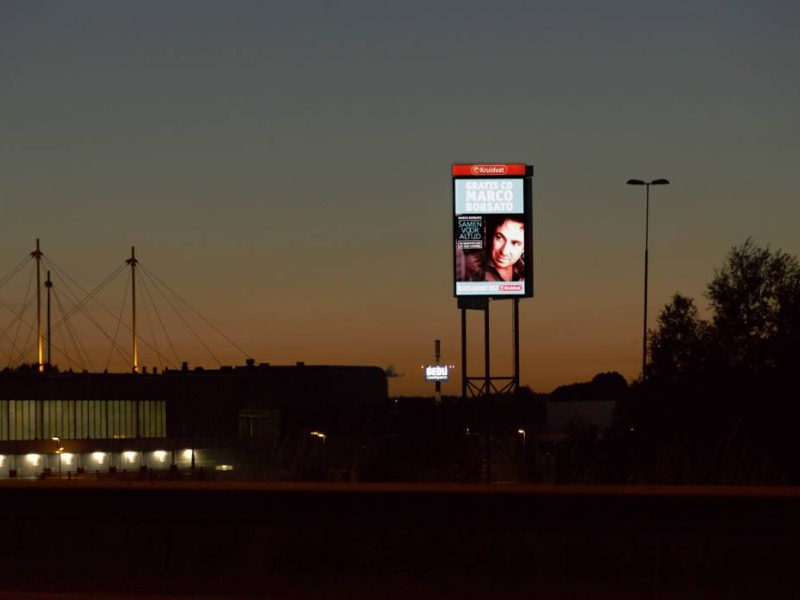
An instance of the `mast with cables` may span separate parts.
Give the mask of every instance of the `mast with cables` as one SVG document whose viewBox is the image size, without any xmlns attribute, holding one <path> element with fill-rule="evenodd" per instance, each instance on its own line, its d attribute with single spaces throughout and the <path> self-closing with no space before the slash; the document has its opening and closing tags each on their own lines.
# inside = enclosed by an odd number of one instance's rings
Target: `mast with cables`
<svg viewBox="0 0 800 600">
<path fill-rule="evenodd" d="M 46 364 L 48 368 L 52 366 L 51 357 L 51 291 L 53 285 L 50 276 L 50 272 L 48 269 L 47 274 L 47 279 L 45 283 L 45 286 L 47 290 L 47 323 L 46 327 L 47 335 L 47 357 Z"/>
<path fill-rule="evenodd" d="M 133 353 L 133 364 L 132 369 L 133 373 L 138 373 L 138 358 L 137 339 L 136 316 L 136 286 L 135 269 L 138 263 L 137 259 L 135 257 L 135 247 L 131 246 L 131 258 L 125 261 L 131 268 L 132 298 L 132 331 Z"/>
<path fill-rule="evenodd" d="M 40 247 L 40 241 L 37 237 L 36 242 L 36 249 L 30 255 L 36 260 L 37 298 L 37 335 L 38 357 L 38 372 L 44 372 L 43 355 L 43 344 L 41 320 L 41 282 L 40 269 L 42 254 Z"/>
</svg>

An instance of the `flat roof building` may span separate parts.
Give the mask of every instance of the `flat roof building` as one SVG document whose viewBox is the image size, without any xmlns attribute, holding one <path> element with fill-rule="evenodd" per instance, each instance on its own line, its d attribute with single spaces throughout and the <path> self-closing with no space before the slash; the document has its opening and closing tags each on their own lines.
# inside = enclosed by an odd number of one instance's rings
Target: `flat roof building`
<svg viewBox="0 0 800 600">
<path fill-rule="evenodd" d="M 27 477 L 72 473 L 197 469 L 272 473 L 272 477 L 305 478 L 311 470 L 346 468 L 359 441 L 380 432 L 380 414 L 388 405 L 388 384 L 385 372 L 377 367 L 312 365 L 275 366 L 250 362 L 246 365 L 209 370 L 198 368 L 134 374 L 10 371 L 0 372 L 0 477 Z"/>
</svg>

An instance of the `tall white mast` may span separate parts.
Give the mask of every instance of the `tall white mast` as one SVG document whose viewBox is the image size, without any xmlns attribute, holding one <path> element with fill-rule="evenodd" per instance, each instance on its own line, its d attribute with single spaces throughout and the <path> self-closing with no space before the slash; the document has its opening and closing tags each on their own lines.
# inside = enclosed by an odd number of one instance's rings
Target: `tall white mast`
<svg viewBox="0 0 800 600">
<path fill-rule="evenodd" d="M 135 269 L 138 263 L 135 257 L 135 247 L 131 246 L 131 258 L 125 262 L 130 265 L 131 269 L 132 295 L 132 321 L 133 363 L 132 367 L 133 373 L 138 373 L 138 354 L 137 339 L 136 316 L 136 286 Z"/>
<path fill-rule="evenodd" d="M 38 372 L 44 372 L 43 355 L 43 343 L 41 321 L 41 285 L 40 268 L 42 253 L 40 250 L 39 240 L 37 237 L 35 251 L 31 253 L 31 256 L 35 258 L 36 262 L 37 292 L 37 334 L 38 356 Z"/>
</svg>

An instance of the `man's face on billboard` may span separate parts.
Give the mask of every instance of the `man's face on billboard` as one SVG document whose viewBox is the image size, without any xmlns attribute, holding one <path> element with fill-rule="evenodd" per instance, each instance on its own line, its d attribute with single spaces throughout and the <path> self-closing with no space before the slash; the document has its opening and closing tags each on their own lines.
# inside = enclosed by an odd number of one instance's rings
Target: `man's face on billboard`
<svg viewBox="0 0 800 600">
<path fill-rule="evenodd" d="M 505 220 L 496 230 L 492 242 L 492 250 L 491 259 L 497 269 L 506 269 L 512 267 L 520 258 L 524 251 L 524 232 L 523 223 L 511 220 Z"/>
</svg>

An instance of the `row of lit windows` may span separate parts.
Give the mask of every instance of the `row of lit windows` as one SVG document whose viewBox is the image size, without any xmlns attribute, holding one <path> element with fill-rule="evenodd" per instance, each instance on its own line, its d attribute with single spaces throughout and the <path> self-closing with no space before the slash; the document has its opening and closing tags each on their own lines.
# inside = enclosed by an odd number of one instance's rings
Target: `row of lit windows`
<svg viewBox="0 0 800 600">
<path fill-rule="evenodd" d="M 137 464 L 141 457 L 141 453 L 133 451 L 125 451 L 120 455 L 125 464 L 133 465 Z M 95 465 L 101 466 L 107 464 L 110 454 L 103 452 L 94 452 L 89 455 L 91 462 Z M 66 467 L 75 466 L 77 455 L 64 452 L 56 455 L 59 459 L 62 465 Z M 44 455 L 32 453 L 24 456 L 26 463 L 32 466 L 40 466 Z M 155 462 L 163 464 L 166 463 L 169 456 L 169 452 L 162 450 L 157 450 L 152 453 L 152 457 Z M 184 460 L 191 460 L 193 450 L 187 449 L 182 452 Z M 9 457 L 4 455 L 0 455 L 0 467 L 4 467 Z"/>
<path fill-rule="evenodd" d="M 26 400 L 0 400 L 0 440 L 22 440 L 45 439 L 57 436 L 68 439 L 97 439 L 139 437 L 153 438 L 166 437 L 166 407 L 164 401 L 49 400 L 42 401 Z"/>
<path fill-rule="evenodd" d="M 74 454 L 65 452 L 48 454 L 0 455 L 0 477 L 5 478 L 11 476 L 32 477 L 47 473 L 53 475 L 68 476 L 73 473 L 80 473 L 81 469 L 104 471 L 114 468 L 125 470 L 137 470 L 140 466 L 156 470 L 175 466 L 186 468 L 197 465 L 213 468 L 216 471 L 229 471 L 234 469 L 233 465 L 225 463 L 217 463 L 211 456 L 207 456 L 205 451 L 193 449 L 185 449 L 178 452 L 174 451 L 158 450 L 150 452 L 125 451 L 120 453 L 94 452 L 90 454 Z"/>
</svg>

